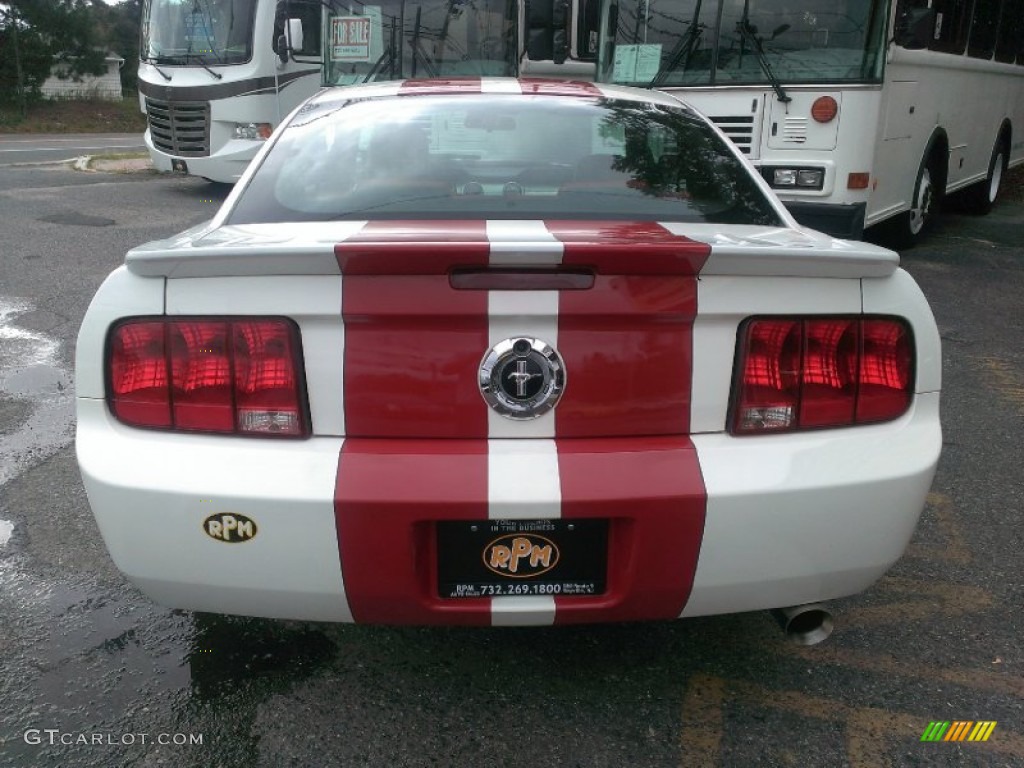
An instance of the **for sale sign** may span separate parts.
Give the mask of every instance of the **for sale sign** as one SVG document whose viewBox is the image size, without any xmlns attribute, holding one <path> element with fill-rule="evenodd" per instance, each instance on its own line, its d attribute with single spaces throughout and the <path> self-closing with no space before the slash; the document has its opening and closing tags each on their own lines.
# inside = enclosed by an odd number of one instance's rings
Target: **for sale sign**
<svg viewBox="0 0 1024 768">
<path fill-rule="evenodd" d="M 331 38 L 331 61 L 356 62 L 370 62 L 371 19 L 369 16 L 332 17 L 330 26 Z"/>
</svg>

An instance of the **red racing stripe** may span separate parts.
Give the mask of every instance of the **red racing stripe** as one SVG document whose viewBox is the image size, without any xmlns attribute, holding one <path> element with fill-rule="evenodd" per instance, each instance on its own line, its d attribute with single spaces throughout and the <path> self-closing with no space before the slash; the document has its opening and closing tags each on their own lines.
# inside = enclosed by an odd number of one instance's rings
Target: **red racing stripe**
<svg viewBox="0 0 1024 768">
<path fill-rule="evenodd" d="M 375 222 L 335 248 L 342 274 L 342 311 L 345 323 L 344 392 L 347 437 L 340 455 L 335 494 L 335 515 L 346 594 L 356 622 L 427 624 L 490 624 L 490 600 L 440 601 L 437 595 L 433 520 L 488 518 L 487 473 L 487 409 L 476 386 L 477 370 L 488 343 L 487 293 L 454 290 L 446 274 L 451 265 L 487 265 L 489 250 L 484 222 Z"/>
<path fill-rule="evenodd" d="M 488 346 L 487 292 L 463 291 L 452 289 L 446 272 L 454 265 L 487 265 L 489 250 L 485 222 L 376 222 L 367 225 L 358 235 L 335 246 L 342 273 L 342 310 L 345 326 L 344 370 L 346 434 L 351 437 L 442 438 L 487 438 L 487 410 L 476 385 L 479 363 Z"/>
<path fill-rule="evenodd" d="M 603 96 L 599 88 L 590 82 L 580 81 L 563 81 L 551 79 L 535 78 L 520 78 L 519 81 L 523 94 L 532 95 L 572 96 L 581 97 Z"/>
<path fill-rule="evenodd" d="M 678 618 L 690 595 L 703 533 L 706 505 L 706 493 L 695 448 L 687 436 L 609 440 L 557 440 L 563 518 L 604 518 L 609 520 L 607 593 L 596 597 L 556 597 L 556 624 Z"/>
<path fill-rule="evenodd" d="M 434 530 L 434 520 L 486 520 L 488 516 L 487 487 L 487 443 L 483 440 L 394 440 L 346 439 L 342 448 L 335 490 L 335 513 L 345 591 L 354 620 L 361 623 L 490 625 L 490 598 L 442 600 L 437 596 Z"/>
<path fill-rule="evenodd" d="M 588 266 L 598 272 L 593 289 L 586 291 L 563 291 L 559 299 L 558 347 L 567 367 L 568 384 L 556 412 L 556 435 L 560 438 L 688 434 L 692 370 L 692 324 L 696 314 L 697 275 L 711 247 L 674 235 L 655 223 L 547 222 L 548 229 L 564 244 L 563 266 Z"/>
<path fill-rule="evenodd" d="M 710 253 L 710 246 L 674 235 L 656 223 L 547 222 L 548 230 L 564 243 L 563 265 L 592 267 L 598 274 L 592 290 L 560 293 L 558 344 L 568 375 L 566 391 L 555 413 L 563 518 L 605 518 L 609 520 L 607 593 L 598 598 L 556 598 L 556 623 L 678 618 L 688 598 L 698 560 L 706 507 L 706 493 L 696 451 L 688 437 L 692 381 L 692 326 L 697 310 L 697 275 Z"/>
<path fill-rule="evenodd" d="M 490 246 L 487 240 L 486 222 L 480 220 L 452 221 L 395 221 L 368 221 L 363 229 L 335 247 L 336 260 L 343 275 L 446 275 L 452 266 L 478 266 L 487 264 Z"/>
<path fill-rule="evenodd" d="M 465 78 L 433 79 L 407 79 L 400 85 L 398 96 L 429 94 L 480 93 L 482 89 L 481 79 L 477 77 L 467 77 Z"/>
</svg>

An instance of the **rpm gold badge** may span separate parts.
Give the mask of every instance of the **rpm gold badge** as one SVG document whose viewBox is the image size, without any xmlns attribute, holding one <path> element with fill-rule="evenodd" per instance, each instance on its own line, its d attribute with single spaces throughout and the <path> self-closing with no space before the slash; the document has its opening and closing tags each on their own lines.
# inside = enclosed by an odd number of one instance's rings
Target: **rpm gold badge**
<svg viewBox="0 0 1024 768">
<path fill-rule="evenodd" d="M 244 515 L 237 513 L 218 513 L 208 516 L 203 522 L 203 531 L 211 538 L 218 541 L 229 543 L 241 543 L 252 539 L 258 533 L 258 528 L 254 520 Z"/>
<path fill-rule="evenodd" d="M 536 577 L 548 572 L 554 568 L 558 561 L 560 554 L 556 544 L 545 537 L 530 533 L 517 533 L 502 536 L 489 543 L 483 553 L 484 564 L 491 571 L 503 577 L 525 579 Z"/>
</svg>

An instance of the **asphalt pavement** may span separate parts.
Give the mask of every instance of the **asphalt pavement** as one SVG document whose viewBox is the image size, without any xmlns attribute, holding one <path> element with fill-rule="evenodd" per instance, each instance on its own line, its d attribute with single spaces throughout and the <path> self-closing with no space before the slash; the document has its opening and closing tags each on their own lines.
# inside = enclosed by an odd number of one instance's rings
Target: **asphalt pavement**
<svg viewBox="0 0 1024 768">
<path fill-rule="evenodd" d="M 132 246 L 197 224 L 213 214 L 228 189 L 192 178 L 139 174 L 77 173 L 63 166 L 0 168 L 0 574 L 0 767 L 212 766 L 253 768 L 287 766 L 564 766 L 656 768 L 682 766 L 1024 766 L 1024 553 L 1021 549 L 1024 449 L 1024 204 L 1000 203 L 989 217 L 948 216 L 926 245 L 905 254 L 903 262 L 932 303 L 944 344 L 944 450 L 929 502 L 908 553 L 884 579 L 862 595 L 835 602 L 836 631 L 823 645 L 801 649 L 786 641 L 767 614 L 757 613 L 638 625 L 499 629 L 360 627 L 195 615 L 157 607 L 125 581 L 110 561 L 87 505 L 72 447 L 73 346 L 81 318 L 98 285 Z M 996 722 L 987 742 L 922 742 L 932 721 Z M 145 546 L 159 550 L 159 530 Z"/>
<path fill-rule="evenodd" d="M 121 153 L 145 151 L 146 149 L 141 132 L 130 134 L 75 134 L 41 135 L 0 134 L 0 166 L 37 163 L 59 162 L 73 159 L 81 156 L 108 153 Z"/>
</svg>

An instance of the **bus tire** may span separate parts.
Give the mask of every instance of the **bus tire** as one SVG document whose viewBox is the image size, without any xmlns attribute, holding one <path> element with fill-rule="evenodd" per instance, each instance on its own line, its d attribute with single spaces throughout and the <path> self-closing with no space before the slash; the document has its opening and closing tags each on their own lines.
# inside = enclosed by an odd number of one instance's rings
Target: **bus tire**
<svg viewBox="0 0 1024 768">
<path fill-rule="evenodd" d="M 999 195 L 1003 179 L 1008 167 L 1008 156 L 1007 143 L 1003 135 L 999 136 L 993 148 L 986 178 L 982 181 L 968 187 L 964 193 L 964 200 L 965 206 L 969 212 L 980 215 L 985 215 L 990 212 Z"/>
<path fill-rule="evenodd" d="M 944 187 L 939 155 L 930 152 L 922 161 L 915 183 L 910 209 L 893 219 L 890 239 L 894 247 L 899 250 L 909 249 L 918 244 L 933 229 L 941 204 Z"/>
</svg>

